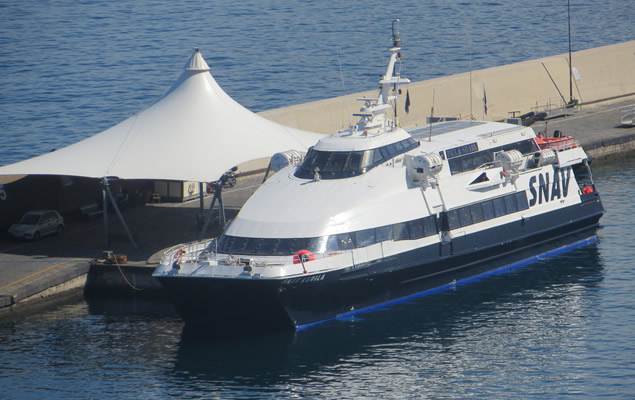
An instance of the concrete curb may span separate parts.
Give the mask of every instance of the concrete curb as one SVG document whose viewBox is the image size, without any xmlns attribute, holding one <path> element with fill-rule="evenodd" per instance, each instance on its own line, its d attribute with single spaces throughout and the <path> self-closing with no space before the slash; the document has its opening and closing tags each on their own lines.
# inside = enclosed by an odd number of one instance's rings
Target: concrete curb
<svg viewBox="0 0 635 400">
<path fill-rule="evenodd" d="M 68 290 L 72 288 L 82 286 L 89 269 L 89 264 L 86 262 L 81 262 L 61 266 L 38 276 L 34 278 L 6 289 L 4 294 L 0 295 L 0 308 L 9 307 L 22 302 L 44 297 Z"/>
</svg>

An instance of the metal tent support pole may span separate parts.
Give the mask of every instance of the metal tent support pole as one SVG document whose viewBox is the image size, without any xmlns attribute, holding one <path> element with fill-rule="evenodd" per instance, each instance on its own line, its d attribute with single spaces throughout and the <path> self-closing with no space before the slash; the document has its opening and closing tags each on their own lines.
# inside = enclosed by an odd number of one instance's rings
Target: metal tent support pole
<svg viewBox="0 0 635 400">
<path fill-rule="evenodd" d="M 105 178 L 102 182 L 102 204 L 103 210 L 104 232 L 104 248 L 109 250 L 110 246 L 110 237 L 109 226 L 108 213 L 107 200 L 108 202 L 106 188 L 104 184 Z"/>
<path fill-rule="evenodd" d="M 199 182 L 199 198 L 200 210 L 203 211 L 204 209 L 204 184 L 201 182 Z"/>
<path fill-rule="evenodd" d="M 135 241 L 129 229 L 125 220 L 122 215 L 116 202 L 111 192 L 109 187 L 108 178 L 104 178 L 102 181 L 102 186 L 105 193 L 107 193 L 108 197 L 124 228 L 127 234 L 130 241 L 136 250 L 140 248 Z M 104 202 L 104 216 L 107 212 L 107 204 L 108 203 Z"/>
<path fill-rule="evenodd" d="M 199 237 L 199 240 L 203 240 L 203 238 L 207 230 L 210 221 L 213 214 L 213 209 L 217 199 L 219 203 L 219 216 L 221 227 L 225 227 L 225 213 L 223 204 L 222 199 L 222 195 L 223 181 L 214 185 L 214 195 L 210 204 L 209 210 L 206 217 L 204 224 Z"/>
</svg>

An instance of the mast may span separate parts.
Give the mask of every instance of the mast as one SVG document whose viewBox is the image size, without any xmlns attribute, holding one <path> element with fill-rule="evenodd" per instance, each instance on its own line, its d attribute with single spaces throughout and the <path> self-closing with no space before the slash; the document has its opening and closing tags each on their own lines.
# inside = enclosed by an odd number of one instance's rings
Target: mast
<svg viewBox="0 0 635 400">
<path fill-rule="evenodd" d="M 399 19 L 394 19 L 392 24 L 393 44 L 390 50 L 390 58 L 385 73 L 381 77 L 379 81 L 380 90 L 376 99 L 370 98 L 362 98 L 356 99 L 364 102 L 364 106 L 360 108 L 360 112 L 352 115 L 361 117 L 355 128 L 362 131 L 366 134 L 375 134 L 390 130 L 398 125 L 396 103 L 399 93 L 399 86 L 404 84 L 411 83 L 409 79 L 400 77 L 395 67 L 397 61 L 400 57 L 400 53 L 401 47 L 398 26 L 399 26 Z M 386 110 L 392 108 L 391 101 L 395 101 L 394 110 L 395 119 L 391 127 L 385 117 Z"/>
<path fill-rule="evenodd" d="M 569 58 L 570 92 L 570 99 L 569 104 L 571 105 L 573 104 L 572 87 L 573 76 L 572 67 L 572 61 L 571 38 L 571 28 L 570 5 L 570 0 L 567 0 L 568 22 L 568 29 L 569 51 Z"/>
</svg>

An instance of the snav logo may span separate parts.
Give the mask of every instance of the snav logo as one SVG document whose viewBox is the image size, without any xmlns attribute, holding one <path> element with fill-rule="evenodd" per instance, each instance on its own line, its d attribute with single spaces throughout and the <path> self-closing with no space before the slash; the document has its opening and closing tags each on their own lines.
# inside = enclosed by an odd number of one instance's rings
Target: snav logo
<svg viewBox="0 0 635 400">
<path fill-rule="evenodd" d="M 532 206 L 539 204 L 546 203 L 555 199 L 560 199 L 568 195 L 569 184 L 571 172 L 570 168 L 562 170 L 555 168 L 554 171 L 553 182 L 550 182 L 550 176 L 549 172 L 541 173 L 536 176 L 532 176 L 529 181 L 529 191 L 531 196 L 529 200 L 529 205 Z M 536 189 L 536 182 L 538 186 Z"/>
<path fill-rule="evenodd" d="M 6 200 L 7 198 L 7 193 L 4 189 L 4 187 L 1 183 L 0 185 L 0 200 Z"/>
</svg>

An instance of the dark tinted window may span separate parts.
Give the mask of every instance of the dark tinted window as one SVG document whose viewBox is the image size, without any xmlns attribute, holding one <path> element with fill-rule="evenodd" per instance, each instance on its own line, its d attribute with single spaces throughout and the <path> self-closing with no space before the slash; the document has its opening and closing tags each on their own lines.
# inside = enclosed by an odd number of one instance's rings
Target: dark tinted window
<svg viewBox="0 0 635 400">
<path fill-rule="evenodd" d="M 504 199 L 502 198 L 496 198 L 498 199 L 493 199 L 494 208 L 496 217 L 502 216 L 506 214 L 505 203 Z"/>
<path fill-rule="evenodd" d="M 450 170 L 452 174 L 472 170 L 486 163 L 492 162 L 494 159 L 493 153 L 501 151 L 517 150 L 524 154 L 530 154 L 539 151 L 533 140 L 529 139 L 528 140 L 494 148 L 452 158 L 449 161 Z"/>
<path fill-rule="evenodd" d="M 371 245 L 375 243 L 375 228 L 354 232 L 355 243 L 355 247 L 365 247 Z"/>
<path fill-rule="evenodd" d="M 327 251 L 327 246 L 328 236 L 324 236 L 322 237 L 312 238 L 309 244 L 307 249 L 312 252 L 317 253 L 321 253 Z"/>
<path fill-rule="evenodd" d="M 340 250 L 338 241 L 336 235 L 332 235 L 328 237 L 327 241 L 327 245 L 326 247 L 327 251 L 336 251 Z"/>
<path fill-rule="evenodd" d="M 527 197 L 525 192 L 523 191 L 524 192 L 519 192 L 515 194 L 515 196 L 517 204 L 519 210 L 524 210 L 529 208 Z"/>
<path fill-rule="evenodd" d="M 484 220 L 488 220 L 494 218 L 495 216 L 493 202 L 491 201 L 487 201 L 482 203 L 482 205 Z"/>
<path fill-rule="evenodd" d="M 482 207 L 483 206 L 479 203 L 480 204 L 474 204 L 469 207 L 472 218 L 473 223 L 475 223 L 482 222 L 484 219 Z"/>
<path fill-rule="evenodd" d="M 453 229 L 460 227 L 460 222 L 457 210 L 452 210 L 447 212 L 447 216 L 449 228 L 450 230 Z"/>
<path fill-rule="evenodd" d="M 327 179 L 333 179 L 346 178 L 362 174 L 367 170 L 390 160 L 391 158 L 415 148 L 419 145 L 412 137 L 377 149 L 352 152 L 342 152 L 320 151 L 311 148 L 300 166 L 295 173 L 295 177 L 306 179 L 313 179 L 315 168 L 319 169 L 320 178 Z M 361 167 L 364 161 L 365 166 Z"/>
<path fill-rule="evenodd" d="M 280 239 L 265 239 L 267 240 L 263 240 L 263 242 L 259 249 L 258 255 L 259 254 L 268 255 L 277 254 L 278 247 L 280 243 Z"/>
<path fill-rule="evenodd" d="M 244 253 L 245 248 L 246 248 L 248 240 L 248 238 L 239 237 L 235 237 L 229 251 L 232 254 L 239 254 Z"/>
<path fill-rule="evenodd" d="M 469 207 L 463 207 L 458 210 L 459 214 L 459 217 L 461 226 L 464 226 L 472 224 L 472 218 L 471 214 L 470 209 Z"/>
<path fill-rule="evenodd" d="M 340 250 L 347 250 L 355 248 L 355 245 L 352 238 L 350 233 L 344 233 L 340 234 L 336 235 L 338 245 Z"/>
<path fill-rule="evenodd" d="M 507 196 L 503 199 L 505 199 L 505 206 L 507 214 L 512 213 L 518 211 L 516 200 L 514 196 Z"/>
<path fill-rule="evenodd" d="M 392 238 L 392 225 L 387 225 L 389 226 L 385 226 L 376 228 L 376 242 L 380 242 L 393 239 Z"/>
<path fill-rule="evenodd" d="M 420 219 L 412 221 L 409 222 L 409 235 L 410 239 L 417 239 L 425 236 L 424 233 L 423 221 Z"/>
<path fill-rule="evenodd" d="M 437 227 L 436 224 L 436 220 L 434 216 L 430 216 L 423 219 L 424 231 L 426 236 L 430 236 L 435 234 L 438 233 Z"/>
<path fill-rule="evenodd" d="M 409 239 L 408 223 L 399 223 L 397 224 L 392 225 L 393 229 L 393 240 L 404 240 Z"/>
</svg>

